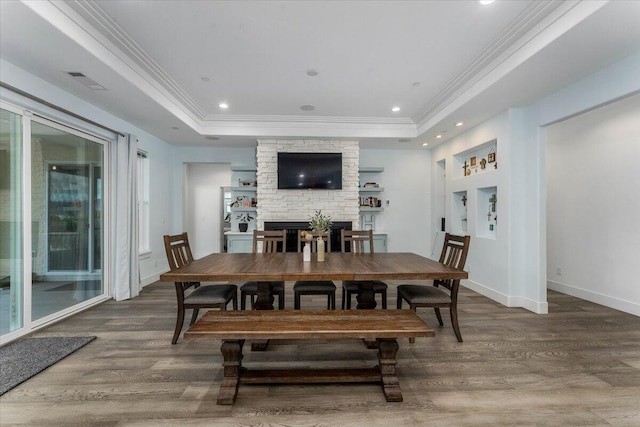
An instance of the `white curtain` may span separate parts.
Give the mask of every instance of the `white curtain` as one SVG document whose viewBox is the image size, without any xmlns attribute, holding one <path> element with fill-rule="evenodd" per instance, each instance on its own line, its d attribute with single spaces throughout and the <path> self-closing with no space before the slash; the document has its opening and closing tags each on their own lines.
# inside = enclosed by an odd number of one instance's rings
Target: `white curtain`
<svg viewBox="0 0 640 427">
<path fill-rule="evenodd" d="M 141 285 L 139 277 L 138 256 L 138 229 L 137 206 L 137 138 L 129 133 L 127 136 L 119 136 L 117 144 L 114 164 L 115 168 L 114 175 L 116 180 L 115 191 L 115 222 L 114 226 L 115 234 L 114 255 L 114 298 L 118 301 L 129 299 L 138 295 L 141 289 Z"/>
</svg>

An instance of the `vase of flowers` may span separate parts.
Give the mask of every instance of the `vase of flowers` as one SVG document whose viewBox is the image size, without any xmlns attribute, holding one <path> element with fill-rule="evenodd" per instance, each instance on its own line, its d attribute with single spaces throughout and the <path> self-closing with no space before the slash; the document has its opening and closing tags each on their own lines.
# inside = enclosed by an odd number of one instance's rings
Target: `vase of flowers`
<svg viewBox="0 0 640 427">
<path fill-rule="evenodd" d="M 313 216 L 309 218 L 309 227 L 315 232 L 319 233 L 319 237 L 317 239 L 317 255 L 318 261 L 324 261 L 325 257 L 325 244 L 322 235 L 329 233 L 333 222 L 331 217 L 323 214 L 321 210 L 317 210 Z"/>
</svg>

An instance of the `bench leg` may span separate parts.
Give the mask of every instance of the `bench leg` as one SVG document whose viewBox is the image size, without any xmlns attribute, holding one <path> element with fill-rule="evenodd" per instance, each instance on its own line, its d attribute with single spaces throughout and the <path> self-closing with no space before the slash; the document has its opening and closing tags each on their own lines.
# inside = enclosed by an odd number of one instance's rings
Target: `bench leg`
<svg viewBox="0 0 640 427">
<path fill-rule="evenodd" d="M 242 348 L 245 340 L 226 340 L 222 342 L 221 350 L 224 361 L 223 360 L 224 376 L 220 387 L 217 404 L 222 405 L 229 405 L 233 404 L 237 394 L 240 375 L 242 357 Z"/>
<path fill-rule="evenodd" d="M 396 339 L 377 339 L 378 347 L 378 352 L 379 366 L 384 396 L 388 402 L 401 402 L 403 399 L 396 373 L 396 365 L 397 363 L 396 356 L 399 346 Z"/>
</svg>

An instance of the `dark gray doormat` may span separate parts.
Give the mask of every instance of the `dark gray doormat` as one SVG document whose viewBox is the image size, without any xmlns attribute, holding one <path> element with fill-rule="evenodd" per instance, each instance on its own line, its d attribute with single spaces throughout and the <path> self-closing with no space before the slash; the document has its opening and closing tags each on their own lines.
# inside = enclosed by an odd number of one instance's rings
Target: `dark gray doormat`
<svg viewBox="0 0 640 427">
<path fill-rule="evenodd" d="M 94 340 L 95 336 L 85 337 L 58 337 L 26 338 L 8 344 L 0 348 L 0 396 L 30 378 Z"/>
</svg>

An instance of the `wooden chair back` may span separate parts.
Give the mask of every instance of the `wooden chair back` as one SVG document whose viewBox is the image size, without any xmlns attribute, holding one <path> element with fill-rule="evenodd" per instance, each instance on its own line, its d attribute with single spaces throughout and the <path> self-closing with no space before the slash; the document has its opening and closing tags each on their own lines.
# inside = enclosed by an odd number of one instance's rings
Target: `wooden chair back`
<svg viewBox="0 0 640 427">
<path fill-rule="evenodd" d="M 446 233 L 445 236 L 442 250 L 439 261 L 440 262 L 456 269 L 463 270 L 466 263 L 470 242 L 470 236 L 459 236 Z M 452 280 L 439 280 L 434 284 L 443 286 L 452 291 Z"/>
<path fill-rule="evenodd" d="M 368 244 L 370 253 L 374 253 L 373 235 L 372 230 L 347 230 L 341 229 L 341 252 L 347 252 L 346 248 L 348 247 L 352 253 L 365 253 L 365 244 Z"/>
<path fill-rule="evenodd" d="M 311 242 L 311 252 L 316 254 L 317 250 L 317 238 L 320 237 L 325 241 L 325 252 L 331 252 L 331 246 L 330 231 L 326 233 L 317 232 L 311 231 L 307 231 L 307 234 L 312 234 L 313 238 Z M 300 233 L 298 233 L 298 240 L 297 251 L 301 254 L 303 245 L 306 241 L 305 238 L 301 237 Z"/>
<path fill-rule="evenodd" d="M 193 256 L 191 251 L 187 233 L 185 232 L 178 235 L 164 235 L 164 239 L 165 249 L 169 265 L 171 271 L 175 270 L 189 264 L 193 261 Z"/>
<path fill-rule="evenodd" d="M 257 253 L 260 246 L 260 252 L 266 253 L 286 252 L 286 230 L 268 231 L 254 230 L 253 235 L 253 242 L 252 249 L 253 253 Z M 258 245 L 259 241 L 262 244 Z"/>
</svg>

